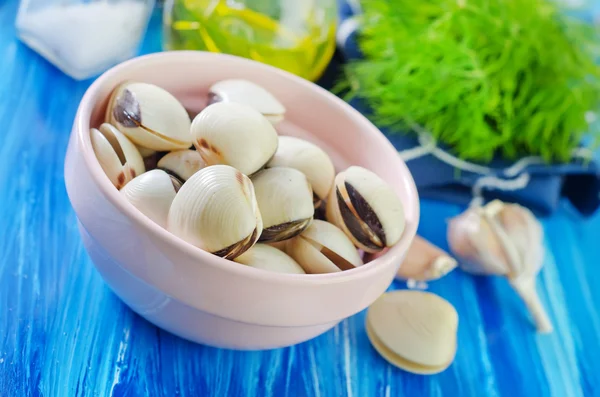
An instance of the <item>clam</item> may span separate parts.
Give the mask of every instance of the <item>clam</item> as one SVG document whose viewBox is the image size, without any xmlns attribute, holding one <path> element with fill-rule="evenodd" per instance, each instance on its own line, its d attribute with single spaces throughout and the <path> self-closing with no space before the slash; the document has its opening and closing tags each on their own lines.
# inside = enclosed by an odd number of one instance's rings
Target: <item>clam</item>
<svg viewBox="0 0 600 397">
<path fill-rule="evenodd" d="M 312 200 L 313 195 L 311 187 L 305 175 L 296 169 L 290 168 L 279 167 L 261 170 L 251 178 L 254 186 L 257 202 L 262 216 L 263 228 L 259 241 L 274 242 L 285 240 L 301 233 L 311 223 L 314 212 Z"/>
<path fill-rule="evenodd" d="M 177 236 L 191 244 L 216 255 L 228 259 L 234 259 L 255 244 L 262 231 L 262 221 L 252 183 L 249 178 L 231 166 L 223 165 L 217 165 L 204 168 L 192 175 L 181 188 L 172 203 L 168 217 L 168 230 Z"/>
<path fill-rule="evenodd" d="M 307 273 L 325 273 L 338 272 L 355 268 L 362 265 L 362 261 L 356 249 L 346 235 L 337 227 L 327 222 L 319 220 L 313 220 L 306 230 L 301 234 L 288 241 L 286 245 L 286 253 L 296 260 Z"/>
<path fill-rule="evenodd" d="M 356 246 L 369 253 L 375 253 L 393 245 L 399 240 L 404 230 L 405 224 L 404 210 L 401 200 L 390 186 L 374 173 L 364 168 L 356 166 L 352 166 L 336 175 L 334 186 L 331 190 L 327 204 L 327 220 L 336 225 L 346 233 Z"/>
<path fill-rule="evenodd" d="M 277 133 L 269 121 L 257 111 L 248 106 L 236 103 L 222 102 L 206 107 L 194 120 L 191 127 L 191 135 L 195 146 L 207 165 L 224 164 L 232 166 L 247 175 L 251 175 L 261 169 L 269 161 L 276 151 L 278 143 Z"/>
<path fill-rule="evenodd" d="M 243 79 L 226 79 L 218 82 L 212 85 L 209 90 L 209 104 L 221 102 L 234 102 L 250 106 L 262 114 L 273 124 L 275 124 L 283 120 L 286 109 L 271 93 L 262 87 L 250 81 Z"/>
<path fill-rule="evenodd" d="M 166 229 L 169 210 L 178 190 L 181 186 L 181 181 L 169 175 L 164 171 L 155 169 L 144 173 L 135 178 L 119 191 L 132 205 L 153 221 L 162 227 Z"/>
<path fill-rule="evenodd" d="M 372 345 L 383 358 L 393 365 L 410 372 L 420 374 L 435 374 L 443 371 L 451 364 L 455 357 L 457 345 L 456 337 L 458 325 L 458 315 L 454 307 L 444 299 L 432 293 L 413 290 L 399 290 L 384 294 L 369 307 L 366 320 L 367 335 Z"/>
<path fill-rule="evenodd" d="M 241 255 L 234 259 L 236 262 L 256 268 L 274 272 L 298 274 L 305 274 L 305 272 L 297 262 L 285 253 L 278 249 L 265 244 L 260 243 L 255 245 Z"/>
<path fill-rule="evenodd" d="M 90 132 L 90 137 L 95 154 L 102 168 L 114 186 L 120 189 L 138 175 L 145 172 L 144 162 L 139 152 L 135 146 L 126 136 L 122 134 L 114 127 L 107 123 L 103 123 L 99 129 L 92 128 Z"/>
<path fill-rule="evenodd" d="M 138 82 L 126 82 L 118 86 L 111 95 L 106 115 L 106 120 L 114 125 L 134 143 L 147 149 L 162 151 L 167 151 L 179 149 L 186 149 L 191 146 L 190 127 L 191 122 L 187 112 L 183 106 L 175 97 L 165 90 L 155 85 Z"/>
<path fill-rule="evenodd" d="M 185 182 L 195 173 L 206 166 L 202 158 L 198 152 L 194 150 L 177 150 L 167 154 L 158 161 L 157 167 L 174 176 Z"/>
<path fill-rule="evenodd" d="M 312 143 L 299 138 L 287 136 L 280 136 L 276 153 L 273 157 L 267 164 L 267 168 L 272 167 L 289 167 L 294 168 L 304 173 L 312 187 L 314 194 L 314 200 L 315 208 L 319 206 L 322 200 L 326 199 L 333 185 L 335 174 L 334 166 L 330 158 L 324 150 Z"/>
</svg>

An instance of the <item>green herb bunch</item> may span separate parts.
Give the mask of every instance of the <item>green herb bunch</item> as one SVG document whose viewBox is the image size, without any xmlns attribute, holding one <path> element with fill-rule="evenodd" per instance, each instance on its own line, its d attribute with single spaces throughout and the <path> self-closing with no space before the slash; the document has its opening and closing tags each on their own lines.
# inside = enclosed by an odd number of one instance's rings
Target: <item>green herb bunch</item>
<svg viewBox="0 0 600 397">
<path fill-rule="evenodd" d="M 351 96 L 363 98 L 372 109 L 373 121 L 395 133 L 410 132 L 415 125 L 425 128 L 438 140 L 446 144 L 461 158 L 483 162 L 489 162 L 496 153 L 510 160 L 525 155 L 540 155 L 547 161 L 567 162 L 585 134 L 590 133 L 585 117 L 586 112 L 597 110 L 600 103 L 600 68 L 596 62 L 598 31 L 592 25 L 576 19 L 548 0 L 362 0 L 363 18 L 359 45 L 366 58 L 348 63 L 346 84 Z"/>
</svg>

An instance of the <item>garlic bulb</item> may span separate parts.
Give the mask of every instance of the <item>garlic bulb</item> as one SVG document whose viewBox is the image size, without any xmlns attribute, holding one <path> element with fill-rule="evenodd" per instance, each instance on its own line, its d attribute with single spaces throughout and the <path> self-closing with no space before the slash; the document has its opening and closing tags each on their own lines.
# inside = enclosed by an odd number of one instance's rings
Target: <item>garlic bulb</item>
<svg viewBox="0 0 600 397">
<path fill-rule="evenodd" d="M 465 271 L 476 274 L 503 275 L 507 277 L 511 285 L 524 301 L 534 320 L 538 331 L 544 333 L 552 331 L 552 325 L 540 301 L 535 288 L 535 278 L 542 266 L 544 249 L 543 244 L 543 231 L 539 222 L 529 210 L 517 204 L 508 204 L 495 200 L 483 207 L 473 207 L 451 220 L 448 229 L 448 240 L 451 250 L 460 260 L 460 265 Z"/>
<path fill-rule="evenodd" d="M 405 280 L 426 281 L 439 279 L 456 268 L 457 262 L 454 258 L 450 257 L 446 252 L 419 236 L 415 236 L 406 256 L 397 273 L 396 278 Z"/>
</svg>

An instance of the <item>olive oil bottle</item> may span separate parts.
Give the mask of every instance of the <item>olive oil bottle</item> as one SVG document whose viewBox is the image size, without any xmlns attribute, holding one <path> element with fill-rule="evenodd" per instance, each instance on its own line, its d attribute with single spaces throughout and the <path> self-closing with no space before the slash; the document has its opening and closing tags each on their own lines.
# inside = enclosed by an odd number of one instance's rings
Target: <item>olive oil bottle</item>
<svg viewBox="0 0 600 397">
<path fill-rule="evenodd" d="M 312 81 L 319 78 L 331 59 L 335 48 L 336 8 L 336 0 L 248 0 L 244 1 L 226 0 L 167 0 L 164 10 L 164 46 L 166 50 L 200 50 L 226 53 L 248 58 L 278 67 Z"/>
</svg>

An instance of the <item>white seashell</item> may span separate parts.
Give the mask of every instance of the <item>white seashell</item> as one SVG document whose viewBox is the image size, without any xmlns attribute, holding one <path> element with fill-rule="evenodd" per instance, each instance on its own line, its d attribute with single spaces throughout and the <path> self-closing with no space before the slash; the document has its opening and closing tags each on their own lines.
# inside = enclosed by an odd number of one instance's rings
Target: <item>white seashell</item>
<svg viewBox="0 0 600 397">
<path fill-rule="evenodd" d="M 92 128 L 90 131 L 90 136 L 93 148 L 99 163 L 110 180 L 117 189 L 120 189 L 137 176 L 145 172 L 144 162 L 139 152 L 133 143 L 129 141 L 126 137 L 110 124 L 104 123 L 98 129 Z"/>
<path fill-rule="evenodd" d="M 175 176 L 182 181 L 185 181 L 195 173 L 206 166 L 202 158 L 198 152 L 194 150 L 177 150 L 167 154 L 158 161 L 157 167 Z"/>
<path fill-rule="evenodd" d="M 449 221 L 448 240 L 451 250 L 460 260 L 460 267 L 469 273 L 488 275 L 503 275 L 507 277 L 511 285 L 524 301 L 540 333 L 552 332 L 552 324 L 536 292 L 535 279 L 543 264 L 544 247 L 543 242 L 543 230 L 539 222 L 529 210 L 517 204 L 507 204 L 496 199 L 483 207 L 473 207 Z"/>
<path fill-rule="evenodd" d="M 153 221 L 162 227 L 166 229 L 169 210 L 179 188 L 181 186 L 179 182 L 175 180 L 162 170 L 151 170 L 140 175 L 135 178 L 119 191 L 125 198 L 141 212 Z"/>
<path fill-rule="evenodd" d="M 288 255 L 276 248 L 272 247 L 267 244 L 256 244 L 234 260 L 237 261 L 236 262 L 256 268 L 279 273 L 306 274 L 305 272 L 297 262 Z"/>
<path fill-rule="evenodd" d="M 311 222 L 314 211 L 312 190 L 305 175 L 301 172 L 292 168 L 277 167 L 263 170 L 252 176 L 252 182 L 254 186 L 257 202 L 261 213 L 263 224 L 263 231 L 258 241 L 274 242 L 288 239 L 301 233 Z"/>
<path fill-rule="evenodd" d="M 191 148 L 190 128 L 191 122 L 187 112 L 183 106 L 175 97 L 165 90 L 155 85 L 138 82 L 127 82 L 118 86 L 112 93 L 107 110 L 106 120 L 115 126 L 135 144 L 152 150 L 165 151 Z"/>
<path fill-rule="evenodd" d="M 248 106 L 235 103 L 222 102 L 206 107 L 194 120 L 191 127 L 191 133 L 194 145 L 207 165 L 224 164 L 230 165 L 247 175 L 251 175 L 261 169 L 269 161 L 276 151 L 278 143 L 277 133 L 272 125 L 259 112 Z"/>
<path fill-rule="evenodd" d="M 307 273 L 325 273 L 338 272 L 351 269 L 363 265 L 362 261 L 356 249 L 346 235 L 337 227 L 327 222 L 319 220 L 313 220 L 306 230 L 301 234 L 288 241 L 286 245 L 286 253 L 296 260 Z"/>
<path fill-rule="evenodd" d="M 262 87 L 250 81 L 243 79 L 226 79 L 218 82 L 212 85 L 209 90 L 209 104 L 221 102 L 234 102 L 250 106 L 262 114 L 273 124 L 275 124 L 283 120 L 286 109 L 272 94 Z"/>
<path fill-rule="evenodd" d="M 315 197 L 315 207 L 319 206 L 321 201 L 326 199 L 333 185 L 335 174 L 334 166 L 330 158 L 325 151 L 314 144 L 305 140 L 299 138 L 287 136 L 280 136 L 277 151 L 271 160 L 267 163 L 267 167 L 287 167 L 294 168 L 304 173 L 312 187 Z"/>
<path fill-rule="evenodd" d="M 419 236 L 415 236 L 406 256 L 399 269 L 396 278 L 405 280 L 424 281 L 436 280 L 446 275 L 457 267 L 457 261 L 441 249 Z"/>
<path fill-rule="evenodd" d="M 456 353 L 457 343 L 458 315 L 454 307 L 447 301 L 432 293 L 413 290 L 398 290 L 384 294 L 370 306 L 367 313 L 366 324 L 367 334 L 372 345 L 388 362 L 404 370 L 418 374 L 433 374 L 441 372 L 447 368 L 453 361 Z"/>
<path fill-rule="evenodd" d="M 136 147 L 138 150 L 140 154 L 144 159 L 148 157 L 152 156 L 156 154 L 156 150 L 146 148 L 142 146 L 136 145 Z"/>
<path fill-rule="evenodd" d="M 352 166 L 335 176 L 335 186 L 331 190 L 327 204 L 327 220 L 337 226 L 344 231 L 357 247 L 369 253 L 375 253 L 392 246 L 400 239 L 405 227 L 405 219 L 403 205 L 399 197 L 389 185 L 373 172 L 357 166 Z"/>
<path fill-rule="evenodd" d="M 262 231 L 262 221 L 256 200 L 253 186 L 249 178 L 231 166 L 223 165 L 216 165 L 204 168 L 192 175 L 181 188 L 172 203 L 168 218 L 168 230 L 185 241 L 213 254 L 229 259 L 234 259 L 252 246 L 258 239 Z"/>
</svg>

